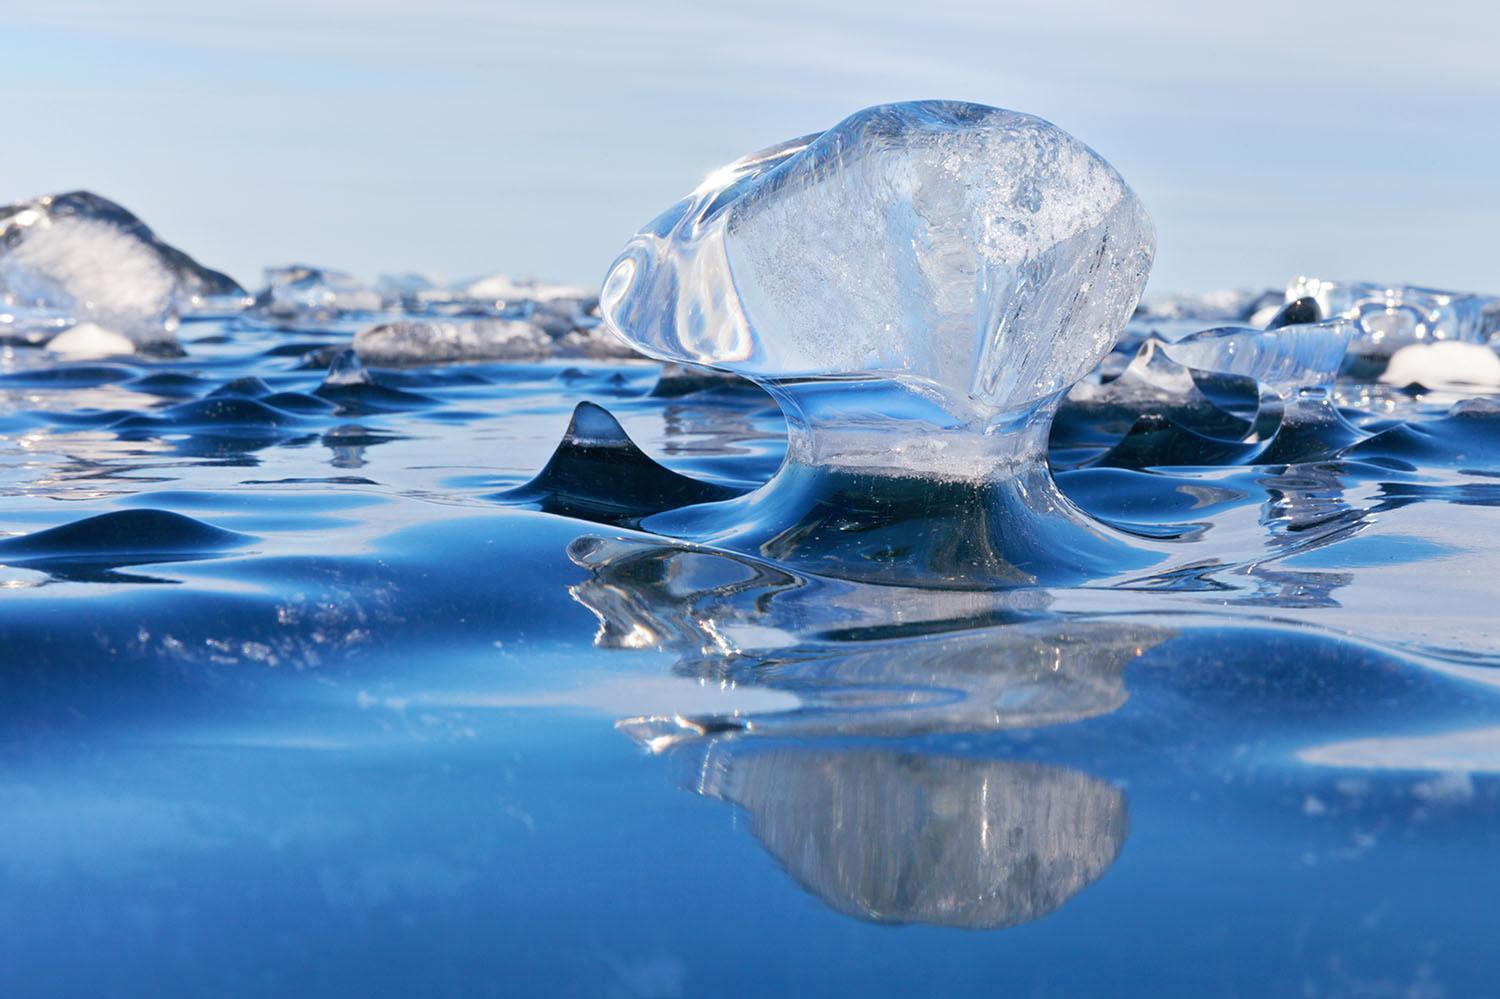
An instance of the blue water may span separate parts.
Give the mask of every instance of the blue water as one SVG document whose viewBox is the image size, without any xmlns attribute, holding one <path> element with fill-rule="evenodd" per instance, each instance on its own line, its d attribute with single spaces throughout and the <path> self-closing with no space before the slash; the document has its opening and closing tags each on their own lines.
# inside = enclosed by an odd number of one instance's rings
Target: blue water
<svg viewBox="0 0 1500 999">
<path fill-rule="evenodd" d="M 453 365 L 374 371 L 374 385 L 320 389 L 328 353 L 355 325 L 291 331 L 238 318 L 187 323 L 179 359 L 58 366 L 16 350 L 0 376 L 0 624 L 6 695 L 0 704 L 0 991 L 7 995 L 566 994 L 627 996 L 789 993 L 1485 995 L 1496 992 L 1493 911 L 1500 894 L 1500 700 L 1494 562 L 1500 545 L 1500 417 L 1431 393 L 1342 399 L 1359 439 L 1298 464 L 1174 463 L 1186 437 L 1116 446 L 1132 422 L 1064 410 L 1052 449 L 1062 491 L 1094 517 L 1182 555 L 1113 584 L 959 590 L 832 579 L 661 539 L 585 503 L 560 516 L 511 493 L 547 464 L 580 400 L 603 405 L 646 452 L 678 472 L 738 493 L 773 474 L 785 443 L 778 409 L 756 391 L 726 386 L 662 398 L 654 364 Z M 594 498 L 629 494 L 627 472 Z"/>
</svg>

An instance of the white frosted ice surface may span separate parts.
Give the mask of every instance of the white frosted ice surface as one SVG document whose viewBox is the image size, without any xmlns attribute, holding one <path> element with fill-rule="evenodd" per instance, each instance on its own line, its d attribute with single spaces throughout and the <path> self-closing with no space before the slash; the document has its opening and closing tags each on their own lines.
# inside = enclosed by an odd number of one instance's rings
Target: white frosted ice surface
<svg viewBox="0 0 1500 999">
<path fill-rule="evenodd" d="M 412 319 L 376 324 L 357 333 L 352 344 L 362 360 L 372 364 L 404 365 L 464 361 L 534 361 L 552 357 L 597 358 L 634 357 L 634 353 L 598 330 L 571 329 L 555 334 L 525 320 L 487 318 L 471 319 Z"/>
<path fill-rule="evenodd" d="M 1487 345 L 1449 341 L 1407 344 L 1393 354 L 1380 378 L 1383 383 L 1400 386 L 1416 383 L 1432 389 L 1500 389 L 1500 357 Z"/>
<path fill-rule="evenodd" d="M 217 308 L 239 302 L 243 292 L 229 277 L 200 266 L 188 256 L 159 240 L 147 226 L 119 205 L 87 192 L 71 192 L 0 208 L 0 305 L 9 317 L 8 327 L 24 326 L 19 342 L 43 342 L 47 331 L 62 325 L 58 319 L 90 323 L 145 347 L 171 342 L 178 315 L 205 307 Z"/>
<path fill-rule="evenodd" d="M 69 361 L 77 361 L 133 354 L 136 347 L 135 342 L 118 332 L 100 326 L 92 322 L 85 321 L 76 324 L 51 339 L 46 345 L 47 351 Z"/>
</svg>

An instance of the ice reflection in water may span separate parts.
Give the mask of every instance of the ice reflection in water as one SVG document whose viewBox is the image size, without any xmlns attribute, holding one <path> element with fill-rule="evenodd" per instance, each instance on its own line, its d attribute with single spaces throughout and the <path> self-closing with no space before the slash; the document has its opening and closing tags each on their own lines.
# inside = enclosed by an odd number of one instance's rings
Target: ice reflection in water
<svg viewBox="0 0 1500 999">
<path fill-rule="evenodd" d="M 1118 855 L 1128 832 L 1126 799 L 1117 788 L 1075 770 L 1034 763 L 920 755 L 888 748 L 824 749 L 773 747 L 716 741 L 703 748 L 696 792 L 730 801 L 747 812 L 754 834 L 801 886 L 838 911 L 857 918 L 886 923 L 923 923 L 979 929 L 1015 926 L 1047 915 L 1104 874 Z"/>
<path fill-rule="evenodd" d="M 1113 712 L 1126 702 L 1125 668 L 1173 632 L 1154 626 L 1045 617 L 1045 591 L 1010 591 L 1000 594 L 871 586 L 807 577 L 741 556 L 646 542 L 584 537 L 569 552 L 592 576 L 570 592 L 602 622 L 595 642 L 602 647 L 660 647 L 680 654 L 673 671 L 682 676 L 793 693 L 800 704 L 790 710 L 711 716 L 655 715 L 621 719 L 619 729 L 654 752 L 669 753 L 687 774 L 683 783 L 699 794 L 731 802 L 748 813 L 755 836 L 799 884 L 839 912 L 875 922 L 1001 928 L 1041 918 L 1104 874 L 1122 847 L 1127 829 L 1125 796 L 1111 784 L 1074 769 L 1035 762 L 929 754 L 897 740 L 930 733 L 970 733 L 1058 725 Z M 838 737 L 889 739 L 885 745 L 843 745 Z"/>
</svg>

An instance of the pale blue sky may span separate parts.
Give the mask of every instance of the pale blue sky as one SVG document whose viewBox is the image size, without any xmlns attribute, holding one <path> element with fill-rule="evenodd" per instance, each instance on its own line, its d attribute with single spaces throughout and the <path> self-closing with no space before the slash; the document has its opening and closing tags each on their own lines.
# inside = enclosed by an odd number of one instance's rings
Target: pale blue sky
<svg viewBox="0 0 1500 999">
<path fill-rule="evenodd" d="M 254 286 L 261 265 L 298 259 L 361 273 L 416 269 L 457 277 L 499 270 L 595 283 L 628 235 L 722 162 L 881 101 L 933 97 L 969 99 L 1041 114 L 1077 135 L 1117 165 L 1154 214 L 1160 241 L 1153 291 L 1281 284 L 1298 272 L 1500 290 L 1500 7 L 1488 2 L 1397 4 L 1273 0 L 1214 11 L 1209 3 L 1086 1 L 973 5 L 934 0 L 809 3 L 671 3 L 276 0 L 215 6 L 205 0 L 0 0 L 7 144 L 0 162 L 0 202 L 82 186 L 122 201 L 182 248 Z"/>
</svg>

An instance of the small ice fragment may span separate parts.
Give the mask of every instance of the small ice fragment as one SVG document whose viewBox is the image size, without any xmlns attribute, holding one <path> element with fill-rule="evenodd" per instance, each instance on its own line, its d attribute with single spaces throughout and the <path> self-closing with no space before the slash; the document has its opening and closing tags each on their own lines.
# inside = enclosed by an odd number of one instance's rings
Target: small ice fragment
<svg viewBox="0 0 1500 999">
<path fill-rule="evenodd" d="M 1302 297 L 1289 302 L 1277 308 L 1271 318 L 1261 325 L 1266 329 L 1273 330 L 1288 326 L 1303 325 L 1320 322 L 1325 317 L 1316 299 L 1309 297 Z"/>
<path fill-rule="evenodd" d="M 656 462 L 638 447 L 611 413 L 594 403 L 583 402 L 577 405 L 561 442 L 546 466 L 531 481 L 496 496 L 501 502 L 534 505 L 546 512 L 612 524 L 634 525 L 644 516 L 677 507 L 721 500 L 737 495 L 739 491 L 718 484 L 689 478 Z"/>
<path fill-rule="evenodd" d="M 367 384 L 371 381 L 369 374 L 363 367 L 358 353 L 352 348 L 344 348 L 332 360 L 327 374 L 322 384 L 326 386 L 343 386 Z"/>
<path fill-rule="evenodd" d="M 279 319 L 316 320 L 334 318 L 344 313 L 378 311 L 382 306 L 381 296 L 345 272 L 299 264 L 265 268 L 266 287 L 256 295 L 255 306 L 262 314 Z"/>
<path fill-rule="evenodd" d="M 1188 368 L 1251 378 L 1273 390 L 1283 399 L 1289 398 L 1299 388 L 1307 386 L 1326 386 L 1336 377 L 1356 327 L 1349 321 L 1337 320 L 1325 323 L 1286 325 L 1266 330 L 1232 327 L 1207 330 L 1159 348 L 1170 359 Z"/>
</svg>

